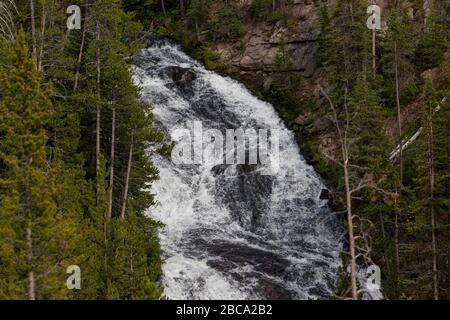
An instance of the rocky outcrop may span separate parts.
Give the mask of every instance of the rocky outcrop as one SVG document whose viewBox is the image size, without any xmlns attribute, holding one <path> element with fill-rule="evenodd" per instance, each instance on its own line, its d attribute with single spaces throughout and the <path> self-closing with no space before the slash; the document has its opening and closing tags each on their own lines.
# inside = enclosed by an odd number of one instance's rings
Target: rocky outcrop
<svg viewBox="0 0 450 320">
<path fill-rule="evenodd" d="M 242 39 L 236 41 L 208 42 L 205 37 L 202 42 L 220 54 L 221 59 L 224 64 L 233 66 L 234 76 L 245 83 L 248 87 L 263 96 L 270 94 L 272 81 L 272 74 L 275 69 L 277 55 L 283 42 L 290 60 L 290 69 L 282 71 L 300 73 L 303 81 L 295 86 L 291 99 L 292 103 L 288 110 L 283 110 L 283 116 L 287 114 L 288 124 L 295 124 L 303 136 L 314 134 L 314 145 L 311 153 L 322 153 L 333 154 L 335 148 L 331 134 L 333 125 L 330 121 L 326 121 L 324 114 L 328 107 L 324 98 L 320 93 L 319 84 L 325 87 L 321 71 L 316 59 L 317 46 L 320 35 L 320 6 L 321 0 L 293 0 L 291 8 L 291 18 L 287 24 L 281 22 L 273 23 L 269 21 L 257 22 L 250 22 L 245 26 L 246 32 Z M 412 1 L 405 1 L 405 8 L 416 21 L 423 23 L 429 10 L 430 1 L 423 0 L 423 9 L 416 5 L 416 11 L 413 10 Z M 367 0 L 368 5 L 376 3 L 382 10 L 382 30 L 387 30 L 386 19 L 388 14 L 389 0 Z M 413 107 L 405 109 L 405 122 L 411 121 L 416 113 Z M 394 119 L 386 127 L 387 133 L 393 135 L 396 129 L 396 120 Z M 332 6 L 337 0 L 326 0 L 328 5 Z M 311 112 L 310 103 L 315 105 L 315 110 Z M 251 0 L 243 0 L 244 4 Z M 307 159 L 310 152 L 306 151 Z M 305 144 L 303 150 L 308 149 Z"/>
<path fill-rule="evenodd" d="M 225 63 L 233 65 L 238 71 L 238 76 L 255 90 L 265 92 L 270 86 L 270 75 L 274 68 L 276 58 L 281 42 L 285 42 L 288 55 L 291 59 L 292 71 L 300 72 L 306 80 L 306 84 L 313 84 L 321 76 L 316 59 L 317 41 L 320 35 L 320 6 L 321 0 L 293 0 L 290 14 L 291 18 L 287 27 L 280 21 L 275 24 L 269 21 L 247 24 L 246 28 L 247 32 L 241 40 L 234 42 L 217 42 L 207 43 L 208 46 L 218 52 Z M 386 13 L 389 0 L 377 0 L 374 2 L 382 8 L 382 29 L 386 30 Z M 332 6 L 336 0 L 326 0 L 327 5 Z M 368 5 L 373 4 L 374 0 L 367 0 Z M 413 10 L 408 4 L 406 10 Z M 429 1 L 424 0 L 425 8 Z M 242 1 L 243 5 L 249 1 Z M 310 89 L 315 90 L 314 85 Z"/>
<path fill-rule="evenodd" d="M 251 25 L 247 25 L 247 31 L 242 40 L 238 43 L 233 44 L 227 43 L 215 43 L 209 44 L 213 49 L 221 55 L 223 61 L 230 63 L 239 70 L 238 76 L 247 81 L 253 89 L 267 91 L 271 84 L 267 80 L 274 68 L 276 58 L 281 42 L 285 43 L 288 54 L 291 58 L 292 66 L 292 71 L 301 72 L 304 77 L 311 78 L 317 77 L 317 64 L 315 58 L 316 46 L 316 42 L 320 34 L 319 7 L 319 0 L 297 0 L 293 2 L 292 13 L 292 21 L 297 21 L 286 27 L 280 22 L 273 24 L 269 22 L 261 22 Z"/>
</svg>

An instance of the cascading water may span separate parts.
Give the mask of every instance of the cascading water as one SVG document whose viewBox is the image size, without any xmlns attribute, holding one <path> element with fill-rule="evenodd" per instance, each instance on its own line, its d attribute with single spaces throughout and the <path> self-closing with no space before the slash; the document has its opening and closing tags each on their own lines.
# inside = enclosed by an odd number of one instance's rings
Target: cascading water
<svg viewBox="0 0 450 320">
<path fill-rule="evenodd" d="M 167 40 L 155 40 L 150 47 L 135 56 L 134 79 L 140 88 L 142 100 L 153 105 L 157 127 L 168 133 L 177 128 L 191 128 L 193 121 L 201 121 L 205 128 L 222 130 L 241 128 L 258 128 L 276 129 L 279 133 L 279 171 L 272 175 L 263 175 L 257 167 L 248 165 L 216 165 L 212 164 L 176 165 L 169 159 L 155 155 L 155 164 L 159 168 L 161 179 L 152 185 L 152 192 L 157 196 L 158 206 L 149 209 L 149 215 L 165 224 L 160 234 L 164 260 L 162 280 L 166 296 L 171 299 L 317 299 L 329 297 L 333 292 L 341 263 L 339 253 L 342 247 L 342 231 L 339 222 L 329 211 L 326 201 L 319 198 L 324 187 L 319 177 L 302 157 L 293 135 L 285 126 L 271 105 L 260 100 L 238 82 L 208 70 L 182 51 L 180 47 Z"/>
</svg>

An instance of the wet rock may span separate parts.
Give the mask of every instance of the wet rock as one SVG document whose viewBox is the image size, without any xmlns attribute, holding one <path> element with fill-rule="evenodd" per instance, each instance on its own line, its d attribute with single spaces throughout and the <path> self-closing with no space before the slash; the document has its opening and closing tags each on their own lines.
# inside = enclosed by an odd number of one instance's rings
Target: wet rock
<svg viewBox="0 0 450 320">
<path fill-rule="evenodd" d="M 297 117 L 294 121 L 294 123 L 300 125 L 300 126 L 304 126 L 305 124 L 305 119 L 303 115 L 301 115 Z"/>
<path fill-rule="evenodd" d="M 315 201 L 313 199 L 309 198 L 304 201 L 304 205 L 307 207 L 313 207 L 315 205 Z"/>
<path fill-rule="evenodd" d="M 220 257 L 221 265 L 215 265 L 216 268 L 221 271 L 228 271 L 237 267 L 240 266 L 252 265 L 255 271 L 261 272 L 276 277 L 282 277 L 291 265 L 289 261 L 281 256 L 272 252 L 256 248 L 245 246 L 235 243 L 224 241 L 216 241 L 208 242 L 202 239 L 197 239 L 195 244 L 202 247 L 203 250 L 207 251 L 210 256 Z M 214 264 L 215 260 L 208 262 Z"/>
<path fill-rule="evenodd" d="M 272 190 L 272 182 L 274 178 L 271 176 L 264 176 L 255 171 L 256 167 L 249 165 L 235 165 L 236 175 L 232 176 L 226 175 L 222 175 L 217 178 L 215 187 L 216 191 L 215 195 L 218 202 L 224 204 L 230 211 L 233 218 L 240 223 L 241 226 L 248 230 L 254 230 L 258 228 L 258 223 L 262 215 L 267 211 L 270 197 Z M 216 172 L 220 171 L 221 168 L 217 168 Z"/>
<path fill-rule="evenodd" d="M 189 83 L 196 79 L 196 74 L 191 70 L 187 68 L 184 68 L 176 66 L 171 66 L 166 68 L 165 73 L 170 76 L 175 83 L 180 82 L 184 83 L 185 84 Z"/>
<path fill-rule="evenodd" d="M 288 290 L 281 285 L 267 278 L 263 278 L 259 279 L 258 284 L 266 299 L 273 300 L 290 300 L 294 298 L 293 293 Z"/>
<path fill-rule="evenodd" d="M 320 196 L 320 199 L 327 199 L 327 201 L 330 197 L 330 193 L 329 190 L 325 189 L 322 189 Z"/>
</svg>

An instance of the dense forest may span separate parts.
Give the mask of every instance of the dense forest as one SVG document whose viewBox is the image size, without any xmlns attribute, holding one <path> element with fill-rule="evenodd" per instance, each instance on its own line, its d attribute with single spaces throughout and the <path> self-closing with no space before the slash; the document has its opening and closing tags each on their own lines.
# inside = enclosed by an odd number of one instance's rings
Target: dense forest
<svg viewBox="0 0 450 320">
<path fill-rule="evenodd" d="M 272 103 L 297 136 L 309 161 L 322 176 L 330 190 L 330 204 L 347 228 L 346 252 L 342 253 L 343 266 L 335 298 L 362 298 L 356 271 L 361 266 L 378 265 L 381 269 L 383 298 L 389 299 L 450 299 L 450 54 L 449 49 L 450 7 L 446 1 L 398 0 L 383 2 L 383 29 L 372 31 L 366 27 L 367 5 L 378 1 L 354 0 L 316 1 L 319 24 L 314 56 L 318 71 L 314 79 L 293 66 L 296 58 L 283 38 L 279 39 L 272 69 L 263 75 L 271 80 L 266 90 L 251 85 L 236 65 L 216 51 L 217 43 L 235 46 L 237 51 L 245 49 L 244 39 L 249 29 L 263 22 L 295 33 L 294 5 L 301 5 L 302 1 L 284 0 L 129 0 L 40 0 L 18 1 L 7 0 L 0 2 L 0 299 L 161 299 L 163 295 L 158 279 L 161 269 L 161 256 L 158 239 L 160 224 L 143 214 L 156 201 L 148 189 L 160 174 L 151 161 L 151 152 L 167 153 L 166 137 L 153 126 L 152 107 L 139 101 L 139 90 L 133 84 L 130 66 L 133 54 L 143 47 L 148 33 L 174 37 L 210 68 L 242 80 L 259 95 Z M 71 265 L 80 265 L 83 290 L 68 290 L 66 269 Z M 82 7 L 81 30 L 68 30 L 66 10 L 71 4 Z M 332 137 L 328 148 L 318 147 L 323 136 Z M 326 120 L 319 130 L 314 124 L 318 118 Z"/>
<path fill-rule="evenodd" d="M 2 1 L 0 9 L 1 24 L 0 95 L 0 227 L 0 299 L 158 299 L 162 293 L 156 282 L 160 268 L 160 256 L 157 235 L 158 224 L 142 213 L 155 201 L 146 189 L 151 181 L 158 178 L 158 173 L 145 151 L 150 147 L 157 151 L 161 146 L 163 135 L 152 127 L 151 107 L 138 102 L 138 91 L 132 82 L 129 59 L 142 45 L 137 36 L 142 27 L 121 9 L 121 1 L 64 1 L 33 0 L 29 1 Z M 76 3 L 83 8 L 82 29 L 68 31 L 66 8 Z M 81 270 L 83 290 L 68 290 L 66 286 L 66 269 L 71 265 L 78 265 Z"/>
</svg>

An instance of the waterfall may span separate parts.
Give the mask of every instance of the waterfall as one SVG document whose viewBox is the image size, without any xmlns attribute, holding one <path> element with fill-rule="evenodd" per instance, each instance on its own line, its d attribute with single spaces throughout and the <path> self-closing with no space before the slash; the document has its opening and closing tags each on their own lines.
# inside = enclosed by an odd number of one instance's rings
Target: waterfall
<svg viewBox="0 0 450 320">
<path fill-rule="evenodd" d="M 177 165 L 169 159 L 155 154 L 154 161 L 160 172 L 161 179 L 152 184 L 151 190 L 158 202 L 156 206 L 149 209 L 148 214 L 155 219 L 164 223 L 160 233 L 161 246 L 163 251 L 162 282 L 168 299 L 327 299 L 335 290 L 340 264 L 340 254 L 343 244 L 342 226 L 329 209 L 326 200 L 319 198 L 324 186 L 320 178 L 304 160 L 292 132 L 288 130 L 272 106 L 256 97 L 239 82 L 211 71 L 185 53 L 179 46 L 168 40 L 157 39 L 147 48 L 136 55 L 134 61 L 134 81 L 141 89 L 141 100 L 153 105 L 156 125 L 169 135 L 176 128 L 191 128 L 194 121 L 201 121 L 204 128 L 221 130 L 241 128 L 276 129 L 279 134 L 279 170 L 271 175 L 263 174 L 257 166 L 241 164 L 229 165 L 216 165 L 206 162 L 201 164 Z"/>
</svg>

